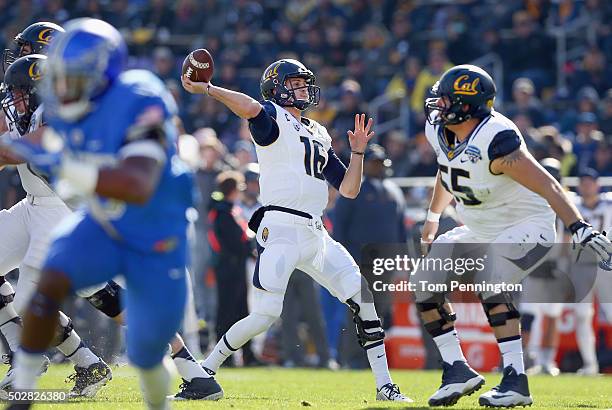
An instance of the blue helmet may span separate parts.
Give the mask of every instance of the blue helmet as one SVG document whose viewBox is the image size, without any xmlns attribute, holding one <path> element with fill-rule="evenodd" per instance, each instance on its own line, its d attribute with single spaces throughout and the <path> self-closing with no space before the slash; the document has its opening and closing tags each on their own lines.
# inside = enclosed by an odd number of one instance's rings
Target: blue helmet
<svg viewBox="0 0 612 410">
<path fill-rule="evenodd" d="M 65 32 L 58 36 L 49 48 L 45 80 L 46 85 L 43 92 L 43 102 L 61 118 L 68 121 L 76 121 L 92 110 L 95 99 L 104 93 L 126 67 L 128 54 L 126 45 L 120 33 L 111 25 L 101 20 L 89 18 L 80 18 L 68 22 L 65 26 Z"/>
</svg>

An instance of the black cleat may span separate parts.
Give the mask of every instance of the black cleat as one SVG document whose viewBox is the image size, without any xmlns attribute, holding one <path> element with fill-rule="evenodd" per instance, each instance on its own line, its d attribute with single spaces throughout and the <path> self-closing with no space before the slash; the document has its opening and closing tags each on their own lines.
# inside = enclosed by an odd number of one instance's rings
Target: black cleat
<svg viewBox="0 0 612 410">
<path fill-rule="evenodd" d="M 194 378 L 190 381 L 183 379 L 183 383 L 179 387 L 180 391 L 173 396 L 169 396 L 168 399 L 173 400 L 218 400 L 222 398 L 224 393 L 220 385 L 216 381 L 213 376 L 209 378 Z"/>
<path fill-rule="evenodd" d="M 8 405 L 5 409 L 6 410 L 28 410 L 32 407 L 33 403 L 31 402 L 27 402 L 29 403 L 12 403 Z"/>
<path fill-rule="evenodd" d="M 112 372 L 109 366 L 105 362 L 100 359 L 100 361 L 93 364 L 86 368 L 75 366 L 75 372 L 66 379 L 66 382 L 74 381 L 76 383 L 69 393 L 69 398 L 82 397 L 86 397 L 90 398 L 95 396 L 98 391 L 112 379 Z"/>
<path fill-rule="evenodd" d="M 525 373 L 519 375 L 513 367 L 509 366 L 503 369 L 503 376 L 499 385 L 494 387 L 489 391 L 481 395 L 479 399 L 479 405 L 489 407 L 502 407 L 529 406 L 534 402 L 530 395 L 527 376 Z"/>
<path fill-rule="evenodd" d="M 388 383 L 377 389 L 376 400 L 379 401 L 395 401 L 399 402 L 412 403 L 413 400 L 401 393 L 398 384 Z"/>
<path fill-rule="evenodd" d="M 479 374 L 468 365 L 465 361 L 457 360 L 451 365 L 445 362 L 442 363 L 443 371 L 442 378 L 442 382 L 439 388 L 429 399 L 428 403 L 430 407 L 441 406 L 453 406 L 461 397 L 472 394 L 483 386 L 485 381 L 484 377 Z"/>
</svg>

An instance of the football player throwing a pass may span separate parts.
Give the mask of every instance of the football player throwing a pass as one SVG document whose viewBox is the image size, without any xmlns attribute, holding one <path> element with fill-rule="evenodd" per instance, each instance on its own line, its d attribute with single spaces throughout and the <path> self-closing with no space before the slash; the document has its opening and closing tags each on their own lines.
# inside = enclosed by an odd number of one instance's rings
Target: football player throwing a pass
<svg viewBox="0 0 612 410">
<path fill-rule="evenodd" d="M 365 114 L 355 115 L 355 131 L 347 131 L 352 153 L 348 169 L 343 165 L 331 148 L 331 138 L 325 128 L 316 122 L 303 116 L 303 111 L 319 102 L 320 89 L 315 84 L 315 75 L 297 60 L 283 59 L 273 63 L 263 73 L 260 85 L 264 101 L 261 103 L 246 95 L 202 82 L 193 82 L 184 75 L 182 82 L 185 89 L 191 93 L 205 94 L 221 102 L 239 117 L 247 119 L 259 160 L 262 207 L 253 215 L 249 225 L 256 234 L 259 255 L 253 279 L 255 305 L 249 315 L 232 326 L 221 338 L 202 365 L 212 373 L 217 372 L 220 365 L 247 341 L 270 327 L 280 317 L 285 291 L 291 274 L 296 268 L 304 271 L 347 305 L 352 311 L 360 345 L 365 349 L 376 380 L 377 400 L 411 402 L 392 381 L 388 370 L 384 344 L 384 332 L 375 309 L 371 293 L 362 280 L 358 267 L 346 249 L 328 235 L 320 218 L 328 200 L 327 182 L 331 184 L 345 197 L 354 198 L 358 195 L 361 183 L 364 151 L 372 135 L 372 118 L 366 122 Z"/>
</svg>

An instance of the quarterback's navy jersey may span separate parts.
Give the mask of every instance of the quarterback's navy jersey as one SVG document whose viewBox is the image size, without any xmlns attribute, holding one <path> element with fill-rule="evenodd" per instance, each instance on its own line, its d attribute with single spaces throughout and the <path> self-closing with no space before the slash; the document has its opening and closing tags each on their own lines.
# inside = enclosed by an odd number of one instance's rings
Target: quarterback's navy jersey
<svg viewBox="0 0 612 410">
<path fill-rule="evenodd" d="M 88 203 L 87 214 L 102 226 L 109 235 L 132 247 L 145 251 L 163 251 L 171 247 L 185 236 L 187 221 L 184 213 L 193 203 L 193 190 L 192 179 L 186 168 L 176 156 L 176 144 L 177 132 L 172 122 L 172 117 L 176 112 L 176 104 L 160 80 L 150 72 L 142 70 L 132 70 L 122 73 L 103 95 L 94 100 L 92 111 L 76 122 L 67 122 L 50 113 L 48 124 L 64 141 L 65 155 L 72 155 L 77 159 L 102 166 L 115 164 L 127 155 L 128 145 L 143 140 L 154 140 L 160 143 L 165 152 L 163 170 L 156 191 L 145 205 L 131 204 L 97 195 Z"/>
</svg>

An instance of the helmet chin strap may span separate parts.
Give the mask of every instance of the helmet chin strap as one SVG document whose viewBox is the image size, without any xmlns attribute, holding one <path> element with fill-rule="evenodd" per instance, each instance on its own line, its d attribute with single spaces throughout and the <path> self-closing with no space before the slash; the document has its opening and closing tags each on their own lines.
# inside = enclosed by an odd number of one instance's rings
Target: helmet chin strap
<svg viewBox="0 0 612 410">
<path fill-rule="evenodd" d="M 288 99 L 286 104 L 282 106 L 289 107 L 293 107 L 302 110 L 306 108 L 297 107 L 295 104 L 298 102 L 302 102 L 307 105 L 309 105 L 310 101 L 296 98 L 295 93 L 293 90 L 288 90 L 291 94 L 293 96 L 289 98 L 291 99 Z"/>
</svg>

